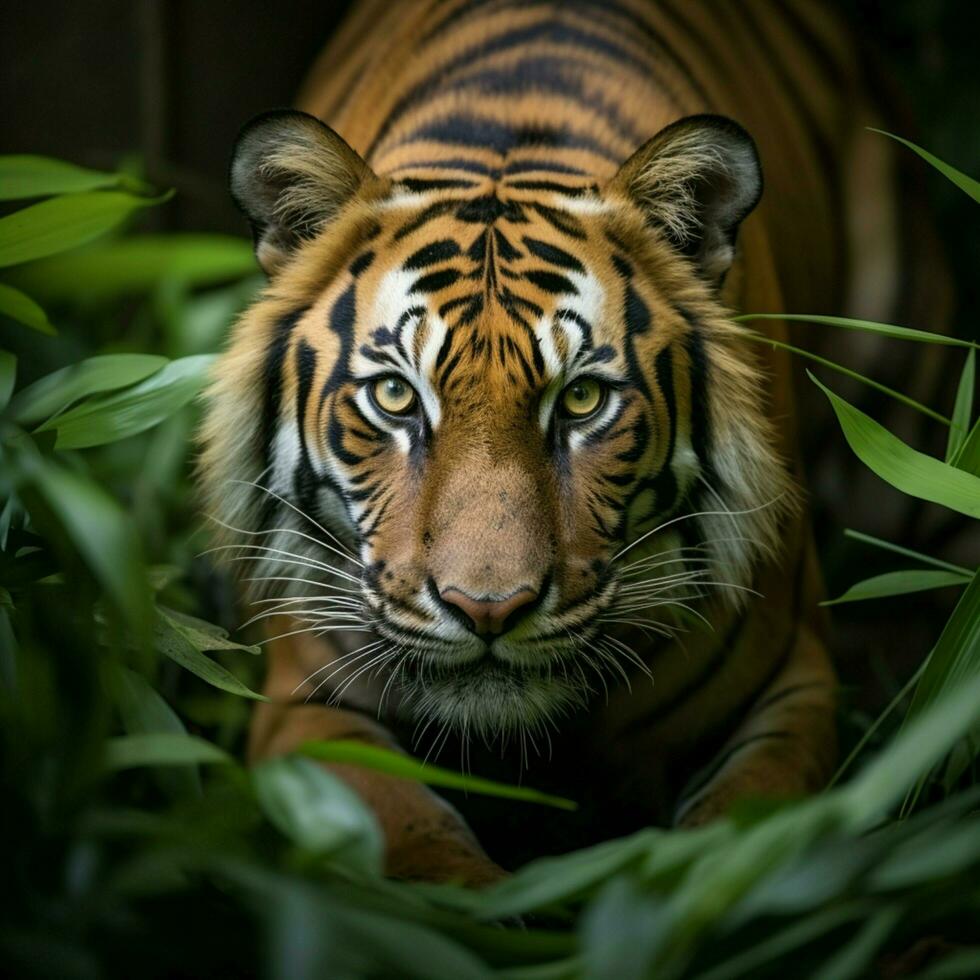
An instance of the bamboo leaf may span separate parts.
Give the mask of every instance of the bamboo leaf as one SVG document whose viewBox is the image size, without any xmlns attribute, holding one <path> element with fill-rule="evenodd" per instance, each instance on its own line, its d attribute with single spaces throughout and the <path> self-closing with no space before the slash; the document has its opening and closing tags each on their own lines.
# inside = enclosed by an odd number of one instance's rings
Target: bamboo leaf
<svg viewBox="0 0 980 980">
<path fill-rule="evenodd" d="M 117 665 L 111 672 L 112 690 L 115 703 L 121 717 L 123 727 L 128 735 L 163 733 L 167 734 L 186 735 L 186 729 L 180 718 L 167 702 L 140 673 Z M 201 795 L 201 782 L 196 766 L 183 765 L 172 770 L 163 770 L 156 774 L 162 788 L 174 798 L 197 797 Z"/>
<path fill-rule="evenodd" d="M 106 240 L 70 253 L 57 255 L 12 270 L 7 275 L 8 280 L 49 306 L 66 304 L 85 309 L 96 308 L 129 295 L 148 292 L 165 279 L 177 280 L 192 287 L 212 285 L 255 273 L 257 268 L 251 244 L 244 238 L 213 234 L 130 235 L 123 241 Z M 80 282 L 85 282 L 84 292 L 77 289 Z"/>
<path fill-rule="evenodd" d="M 980 182 L 973 179 L 912 142 L 889 132 L 872 127 L 868 127 L 870 131 L 886 136 L 906 146 L 927 162 L 968 195 L 975 201 L 980 203 Z"/>
<path fill-rule="evenodd" d="M 947 462 L 953 461 L 966 441 L 970 431 L 975 383 L 975 351 L 971 350 L 968 355 L 958 385 L 945 457 Z"/>
<path fill-rule="evenodd" d="M 282 833 L 303 849 L 330 858 L 339 865 L 357 873 L 377 877 L 381 874 L 384 843 L 377 821 L 354 791 L 341 780 L 311 760 L 295 756 L 268 759 L 253 770 L 253 780 L 259 803 L 269 819 Z"/>
<path fill-rule="evenodd" d="M 36 431 L 57 430 L 56 449 L 81 449 L 116 441 L 135 435 L 160 423 L 192 400 L 204 385 L 208 371 L 214 359 L 214 355 L 197 355 L 172 361 L 134 387 L 87 400 L 42 424 Z"/>
<path fill-rule="evenodd" d="M 946 335 L 888 324 L 851 318 L 823 315 L 774 313 L 769 314 L 749 313 L 733 318 L 738 322 L 748 322 L 758 320 L 777 320 L 809 323 L 832 326 L 840 328 L 874 333 L 898 339 L 974 349 L 978 346 L 975 342 L 964 340 Z"/>
<path fill-rule="evenodd" d="M 193 765 L 203 763 L 234 763 L 233 758 L 217 746 L 197 736 L 171 732 L 122 735 L 108 739 L 106 745 L 105 762 L 107 769 L 116 770 L 144 766 Z"/>
<path fill-rule="evenodd" d="M 566 810 L 576 810 L 578 805 L 573 801 L 543 793 L 527 787 L 513 786 L 459 773 L 422 762 L 402 753 L 352 740 L 307 741 L 298 749 L 302 754 L 327 762 L 359 765 L 401 778 L 438 786 L 551 806 Z"/>
<path fill-rule="evenodd" d="M 0 219 L 0 267 L 24 263 L 83 245 L 114 228 L 135 212 L 143 208 L 159 204 L 168 199 L 169 195 L 152 198 L 141 197 L 118 191 L 97 191 L 54 198 L 17 211 Z"/>
<path fill-rule="evenodd" d="M 18 489 L 34 521 L 42 527 L 50 525 L 50 518 L 54 519 L 97 580 L 134 627 L 142 629 L 149 611 L 149 595 L 139 541 L 132 523 L 114 499 L 91 480 L 37 453 L 32 445 L 25 445 L 10 453 Z"/>
<path fill-rule="evenodd" d="M 960 448 L 952 463 L 957 468 L 980 477 L 980 418 L 978 418 Z"/>
<path fill-rule="evenodd" d="M 11 416 L 19 423 L 26 424 L 49 418 L 83 397 L 127 387 L 140 381 L 159 370 L 169 363 L 166 357 L 141 354 L 114 354 L 91 357 L 67 366 L 43 377 L 21 390 L 11 403 Z"/>
<path fill-rule="evenodd" d="M 903 595 L 938 588 L 969 583 L 971 576 L 956 572 L 933 570 L 907 570 L 888 573 L 869 578 L 853 585 L 840 597 L 820 603 L 825 606 L 830 606 L 849 602 Z"/>
<path fill-rule="evenodd" d="M 37 155 L 0 155 L 0 200 L 13 200 L 73 193 L 118 187 L 124 178 L 120 174 L 100 172 L 74 165 L 65 161 Z"/>
<path fill-rule="evenodd" d="M 36 302 L 23 292 L 8 285 L 0 283 L 0 314 L 47 335 L 54 335 L 56 332 L 48 320 L 46 313 Z"/>
<path fill-rule="evenodd" d="M 966 682 L 980 676 L 980 571 L 974 575 L 960 599 L 929 657 L 906 716 L 906 726 L 946 691 L 960 687 Z"/>
<path fill-rule="evenodd" d="M 10 401 L 16 381 L 17 358 L 12 353 L 0 349 L 0 411 L 6 408 Z"/>
<path fill-rule="evenodd" d="M 936 503 L 975 518 L 980 518 L 980 478 L 912 449 L 868 416 L 838 396 L 808 372 L 811 378 L 829 398 L 851 449 L 871 470 L 888 483 L 907 494 Z"/>
<path fill-rule="evenodd" d="M 203 653 L 199 637 L 164 610 L 158 608 L 154 634 L 154 644 L 158 650 L 212 686 L 236 695 L 254 700 L 267 701 L 266 697 L 250 689 L 229 671 Z M 203 649 L 213 649 L 214 638 L 209 636 L 203 645 Z"/>
</svg>

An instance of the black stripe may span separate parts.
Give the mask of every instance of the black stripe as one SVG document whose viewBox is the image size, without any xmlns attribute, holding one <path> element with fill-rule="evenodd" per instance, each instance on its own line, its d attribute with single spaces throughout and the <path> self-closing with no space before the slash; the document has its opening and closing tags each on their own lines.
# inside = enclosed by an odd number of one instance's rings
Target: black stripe
<svg viewBox="0 0 980 980">
<path fill-rule="evenodd" d="M 651 70 L 648 62 L 638 58 L 621 46 L 589 32 L 551 20 L 517 28 L 465 48 L 454 57 L 437 64 L 434 69 L 399 98 L 381 125 L 366 154 L 370 158 L 398 120 L 411 108 L 426 101 L 430 95 L 442 89 L 452 91 L 451 74 L 461 68 L 472 68 L 480 59 L 533 41 L 542 40 L 552 43 L 576 46 L 605 55 L 618 65 L 631 65 L 639 72 L 645 75 Z"/>
<path fill-rule="evenodd" d="M 589 192 L 594 192 L 595 185 L 567 185 L 556 181 L 538 180 L 519 180 L 508 182 L 507 186 L 514 189 L 531 190 L 557 193 L 571 197 L 580 197 Z"/>
<path fill-rule="evenodd" d="M 437 263 L 448 260 L 460 254 L 460 249 L 458 243 L 451 239 L 442 239 L 428 244 L 413 253 L 403 264 L 403 270 L 418 270 Z"/>
<path fill-rule="evenodd" d="M 575 217 L 562 209 L 554 208 L 535 202 L 528 202 L 529 206 L 554 228 L 570 237 L 581 240 L 587 240 L 587 235 L 584 225 Z"/>
<path fill-rule="evenodd" d="M 459 178 L 403 178 L 398 181 L 399 185 L 414 193 L 423 193 L 434 190 L 454 188 L 471 188 L 477 186 L 476 182 Z"/>
<path fill-rule="evenodd" d="M 392 241 L 398 241 L 422 227 L 430 221 L 455 209 L 458 205 L 458 200 L 438 201 L 428 206 L 395 231 Z"/>
<path fill-rule="evenodd" d="M 530 125 L 509 126 L 495 119 L 461 112 L 447 115 L 421 124 L 402 138 L 399 145 L 422 141 L 430 141 L 449 145 L 488 148 L 501 155 L 506 155 L 516 148 L 534 146 L 585 150 L 610 161 L 620 163 L 623 156 L 587 134 L 575 131 L 566 126 Z"/>
<path fill-rule="evenodd" d="M 422 276 L 411 286 L 410 293 L 422 292 L 427 293 L 440 291 L 456 283 L 462 275 L 458 270 L 450 268 L 436 271 Z"/>
<path fill-rule="evenodd" d="M 330 312 L 329 327 L 339 337 L 340 347 L 331 374 L 324 387 L 324 395 L 335 390 L 349 379 L 349 362 L 354 340 L 354 328 L 356 313 L 355 288 L 352 283 L 336 301 Z"/>
<path fill-rule="evenodd" d="M 572 281 L 563 275 L 546 270 L 531 270 L 523 273 L 523 277 L 537 287 L 549 293 L 577 295 L 578 291 Z"/>
<path fill-rule="evenodd" d="M 502 172 L 504 176 L 513 174 L 531 172 L 549 172 L 577 176 L 589 176 L 586 170 L 554 161 L 529 159 L 516 159 L 508 161 Z"/>
<path fill-rule="evenodd" d="M 532 254 L 553 265 L 579 272 L 585 272 L 581 262 L 573 255 L 551 244 L 525 235 L 522 240 Z"/>
<path fill-rule="evenodd" d="M 297 311 L 283 319 L 276 327 L 266 352 L 263 367 L 263 388 L 264 392 L 262 413 L 261 436 L 262 442 L 260 450 L 263 456 L 265 470 L 272 464 L 271 452 L 280 416 L 283 384 L 283 368 L 292 332 L 306 310 Z"/>
<path fill-rule="evenodd" d="M 668 345 L 655 358 L 655 375 L 664 401 L 668 419 L 668 433 L 666 453 L 662 467 L 650 484 L 655 494 L 656 511 L 661 514 L 666 514 L 676 505 L 678 492 L 677 482 L 671 466 L 675 447 L 677 422 L 676 417 L 676 401 L 673 376 L 674 364 L 672 347 Z"/>
<path fill-rule="evenodd" d="M 714 470 L 711 462 L 712 438 L 709 413 L 708 392 L 710 364 L 705 349 L 702 331 L 696 319 L 685 313 L 690 329 L 685 340 L 685 347 L 690 363 L 690 406 L 691 441 L 693 449 L 705 475 L 709 476 Z"/>
</svg>

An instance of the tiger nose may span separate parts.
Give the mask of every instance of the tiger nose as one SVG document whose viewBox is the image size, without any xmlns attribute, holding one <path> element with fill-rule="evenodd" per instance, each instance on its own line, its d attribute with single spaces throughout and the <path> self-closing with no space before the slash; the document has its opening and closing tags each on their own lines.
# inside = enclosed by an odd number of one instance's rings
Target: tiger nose
<svg viewBox="0 0 980 980">
<path fill-rule="evenodd" d="M 467 621 L 465 625 L 478 635 L 494 634 L 498 635 L 504 632 L 512 623 L 507 623 L 516 612 L 536 600 L 539 593 L 527 588 L 521 589 L 505 599 L 497 600 L 476 599 L 455 588 L 449 588 L 439 593 L 443 602 L 455 608 Z"/>
</svg>

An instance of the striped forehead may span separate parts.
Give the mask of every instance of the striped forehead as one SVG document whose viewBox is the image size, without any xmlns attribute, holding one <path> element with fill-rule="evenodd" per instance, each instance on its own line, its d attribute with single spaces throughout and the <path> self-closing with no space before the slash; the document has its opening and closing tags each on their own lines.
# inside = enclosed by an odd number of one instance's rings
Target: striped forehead
<svg viewBox="0 0 980 980">
<path fill-rule="evenodd" d="M 592 344 L 592 325 L 602 321 L 607 292 L 597 271 L 589 268 L 586 227 L 572 213 L 534 202 L 500 202 L 494 195 L 462 201 L 438 201 L 421 208 L 406 209 L 406 200 L 419 195 L 402 195 L 388 204 L 393 230 L 381 249 L 373 289 L 360 314 L 362 344 L 357 367 L 366 370 L 390 356 L 400 362 L 389 366 L 411 372 L 411 379 L 436 385 L 448 358 L 473 364 L 496 356 L 502 364 L 520 349 L 533 363 L 534 379 L 519 371 L 530 386 L 543 385 L 568 371 L 585 348 Z"/>
</svg>

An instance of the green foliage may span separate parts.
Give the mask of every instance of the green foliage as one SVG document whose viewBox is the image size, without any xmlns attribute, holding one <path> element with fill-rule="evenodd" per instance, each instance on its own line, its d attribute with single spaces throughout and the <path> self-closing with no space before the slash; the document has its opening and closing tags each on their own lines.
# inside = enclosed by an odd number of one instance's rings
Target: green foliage
<svg viewBox="0 0 980 980">
<path fill-rule="evenodd" d="M 980 581 L 975 570 L 852 530 L 850 536 L 904 564 L 853 586 L 837 602 L 874 599 L 934 588 L 963 589 L 955 611 L 916 675 L 854 747 L 832 790 L 812 799 L 777 805 L 755 800 L 710 826 L 691 830 L 647 830 L 570 854 L 541 859 L 479 894 L 455 887 L 389 882 L 381 877 L 383 843 L 378 823 L 353 792 L 322 763 L 368 766 L 398 777 L 568 809 L 569 801 L 423 764 L 409 756 L 351 742 L 308 743 L 297 754 L 244 768 L 247 717 L 259 685 L 260 649 L 233 639 L 228 588 L 205 562 L 187 475 L 196 399 L 227 326 L 259 288 L 248 243 L 219 236 L 142 236 L 123 227 L 163 198 L 133 179 L 36 157 L 0 158 L 0 199 L 49 198 L 0 218 L 0 262 L 7 263 L 0 289 L 0 472 L 0 784 L 8 830 L 5 881 L 16 908 L 0 925 L 0 961 L 9 975 L 79 977 L 123 974 L 458 978 L 691 977 L 859 977 L 874 973 L 883 953 L 902 953 L 919 937 L 938 934 L 965 944 L 918 974 L 933 978 L 976 975 L 980 958 L 974 926 L 980 911 L 980 792 L 972 777 L 980 722 Z M 892 486 L 973 518 L 980 517 L 980 428 L 973 402 L 975 357 L 971 344 L 921 331 L 836 318 L 807 318 L 827 326 L 968 348 L 951 418 L 888 388 L 885 393 L 950 430 L 944 460 L 913 449 L 821 383 L 854 453 Z M 802 351 L 822 368 L 871 379 Z"/>
</svg>

